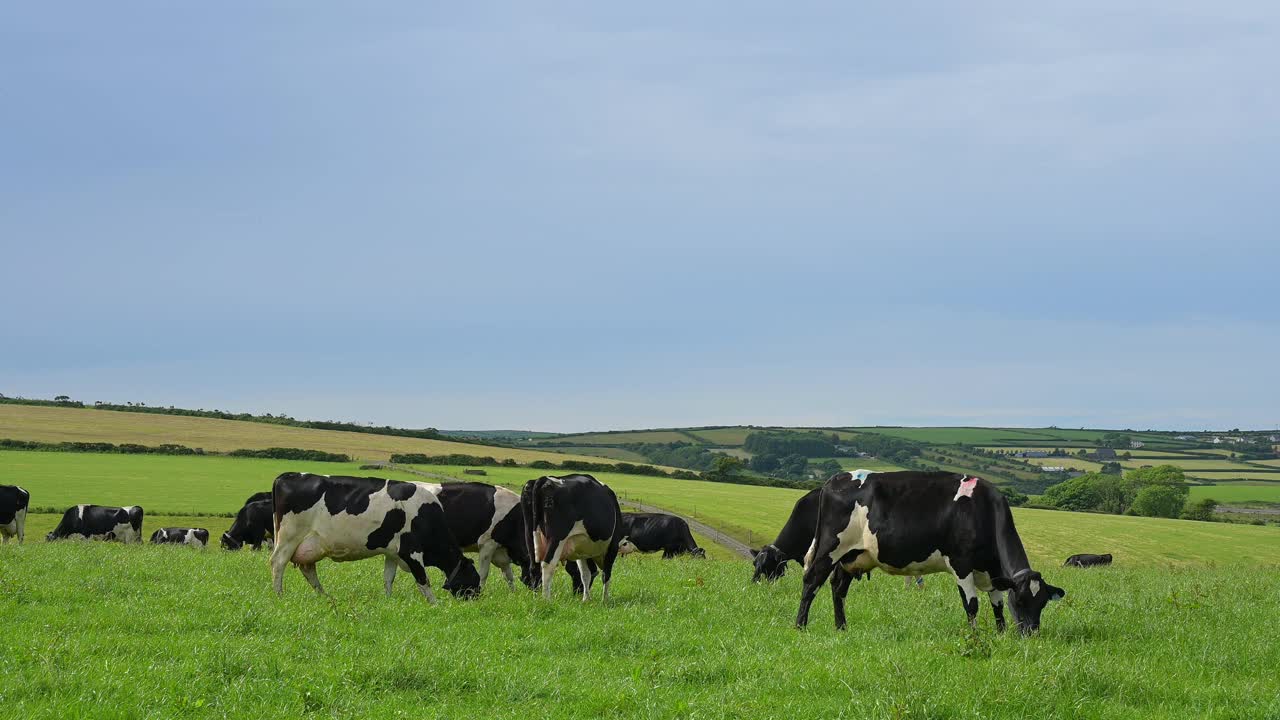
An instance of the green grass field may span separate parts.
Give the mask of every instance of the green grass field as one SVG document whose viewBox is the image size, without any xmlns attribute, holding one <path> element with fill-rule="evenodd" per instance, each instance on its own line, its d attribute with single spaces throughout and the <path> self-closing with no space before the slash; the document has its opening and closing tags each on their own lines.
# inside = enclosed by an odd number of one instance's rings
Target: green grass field
<svg viewBox="0 0 1280 720">
<path fill-rule="evenodd" d="M 1214 471 L 1196 470 L 1187 472 L 1187 476 L 1217 482 L 1235 480 L 1251 480 L 1274 481 L 1280 482 L 1280 473 L 1261 470 L 1239 469 L 1241 470 Z"/>
<path fill-rule="evenodd" d="M 1208 497 L 1216 500 L 1221 503 L 1244 503 L 1257 502 L 1280 503 L 1280 478 L 1277 482 L 1269 483 L 1250 481 L 1221 484 L 1209 486 L 1191 486 L 1190 491 L 1190 499 L 1195 500 Z"/>
<path fill-rule="evenodd" d="M 648 443 L 693 442 L 690 437 L 681 432 L 670 430 L 641 430 L 639 431 L 590 433 L 560 436 L 550 440 L 559 443 L 566 442 L 578 444 L 606 444 L 611 445 L 641 443 Z"/>
<path fill-rule="evenodd" d="M 270 593 L 266 554 L 95 543 L 0 545 L 0 673 L 5 716 L 30 720 L 53 718 L 219 717 L 664 718 L 828 717 L 837 718 L 1269 718 L 1280 714 L 1275 668 L 1280 666 L 1280 646 L 1266 629 L 1280 612 L 1276 574 L 1238 566 L 1172 570 L 1121 566 L 1091 570 L 1048 568 L 1045 575 L 1069 595 L 1046 609 L 1039 636 L 996 635 L 984 598 L 978 633 L 968 632 L 952 581 L 933 575 L 921 591 L 879 574 L 850 589 L 848 632 L 833 631 L 828 596 L 820 594 L 807 632 L 792 629 L 799 592 L 798 572 L 774 584 L 751 585 L 746 563 L 626 557 L 617 565 L 611 603 L 572 599 L 562 573 L 552 602 L 492 582 L 480 599 L 427 605 L 402 576 L 391 599 L 381 596 L 381 562 L 322 563 L 318 571 L 333 599 L 316 596 L 295 569 L 289 570 L 283 599 Z"/>
<path fill-rule="evenodd" d="M 700 430 L 690 430 L 692 434 L 711 444 L 720 445 L 733 445 L 738 446 L 743 445 L 748 434 L 761 431 L 761 428 L 737 427 Z"/>
</svg>

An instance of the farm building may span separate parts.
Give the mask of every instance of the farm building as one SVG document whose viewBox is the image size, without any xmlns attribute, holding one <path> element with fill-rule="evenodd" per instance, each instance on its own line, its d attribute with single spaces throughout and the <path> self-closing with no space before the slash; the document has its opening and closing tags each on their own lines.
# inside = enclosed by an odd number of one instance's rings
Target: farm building
<svg viewBox="0 0 1280 720">
<path fill-rule="evenodd" d="M 1096 460 L 1100 460 L 1111 461 L 1116 459 L 1117 455 L 1114 449 L 1108 448 L 1098 448 L 1087 457 Z"/>
<path fill-rule="evenodd" d="M 1130 446 L 1132 449 L 1136 449 L 1144 447 L 1145 443 L 1139 440 L 1130 440 Z"/>
</svg>

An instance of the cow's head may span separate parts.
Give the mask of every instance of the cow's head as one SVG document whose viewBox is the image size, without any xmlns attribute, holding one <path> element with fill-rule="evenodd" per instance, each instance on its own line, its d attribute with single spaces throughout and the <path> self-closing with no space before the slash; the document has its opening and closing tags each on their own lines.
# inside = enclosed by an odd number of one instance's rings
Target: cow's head
<svg viewBox="0 0 1280 720">
<path fill-rule="evenodd" d="M 1007 591 L 1008 604 L 1021 632 L 1026 635 L 1039 630 L 1041 613 L 1048 602 L 1061 599 L 1065 596 L 1065 590 L 1051 585 L 1044 581 L 1040 573 L 1032 570 L 1025 570 L 1017 573 L 1011 578 L 992 578 L 992 585 L 998 590 Z"/>
<path fill-rule="evenodd" d="M 693 557 L 706 559 L 706 553 L 704 549 L 700 547 L 694 547 L 689 554 Z"/>
<path fill-rule="evenodd" d="M 786 573 L 788 559 L 775 545 L 767 545 L 759 550 L 752 550 L 754 570 L 752 581 L 757 583 L 762 577 L 770 582 L 781 578 Z"/>
<path fill-rule="evenodd" d="M 463 556 L 458 565 L 447 577 L 443 587 L 456 597 L 463 599 L 472 599 L 480 594 L 480 577 L 472 561 Z"/>
<path fill-rule="evenodd" d="M 629 537 L 621 539 L 618 548 L 618 555 L 627 555 L 636 552 L 636 546 L 630 541 Z"/>
<path fill-rule="evenodd" d="M 56 541 L 57 537 L 54 532 L 51 531 L 46 536 L 44 541 L 49 542 Z"/>
<path fill-rule="evenodd" d="M 521 580 L 530 590 L 539 590 L 541 583 L 541 578 L 540 565 L 532 563 L 525 563 L 520 566 L 521 573 Z"/>
<path fill-rule="evenodd" d="M 240 550 L 243 546 L 243 542 L 231 535 L 230 532 L 224 532 L 221 538 L 221 545 L 224 549 L 231 550 Z"/>
</svg>

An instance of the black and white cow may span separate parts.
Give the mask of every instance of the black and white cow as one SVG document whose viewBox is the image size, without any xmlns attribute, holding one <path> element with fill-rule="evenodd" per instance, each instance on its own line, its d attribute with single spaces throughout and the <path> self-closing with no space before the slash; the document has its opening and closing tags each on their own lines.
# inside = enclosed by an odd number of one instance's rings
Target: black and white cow
<svg viewBox="0 0 1280 720">
<path fill-rule="evenodd" d="M 19 544 L 23 543 L 25 535 L 25 523 L 29 505 L 30 496 L 27 490 L 17 486 L 0 485 L 0 537 L 4 544 L 8 542 L 10 537 L 16 536 Z"/>
<path fill-rule="evenodd" d="M 57 527 L 46 535 L 46 542 L 62 539 L 88 539 L 137 543 L 142 541 L 143 508 L 138 506 L 120 507 L 112 507 L 82 504 L 67 509 Z"/>
<path fill-rule="evenodd" d="M 603 600 L 608 601 L 612 571 L 622 537 L 623 526 L 619 504 L 613 491 L 590 475 L 574 474 L 562 477 L 546 476 L 528 481 L 522 490 L 521 501 L 529 537 L 528 551 L 532 561 L 541 564 L 541 585 L 546 598 L 551 598 L 551 581 L 555 570 L 562 561 L 576 561 L 581 576 L 583 601 L 588 601 L 596 569 L 588 561 L 597 565 L 603 580 Z"/>
<path fill-rule="evenodd" d="M 447 576 L 443 587 L 457 597 L 471 597 L 480 590 L 479 576 L 472 561 L 465 556 L 449 530 L 442 505 L 436 495 L 424 484 L 369 477 L 330 476 L 289 472 L 276 477 L 273 488 L 275 546 L 271 555 L 273 586 L 278 595 L 283 592 L 283 576 L 288 562 L 293 562 L 316 591 L 324 595 L 315 567 L 318 560 L 351 561 L 380 555 L 385 557 L 384 583 L 389 596 L 397 567 L 410 571 L 427 601 L 435 602 L 425 567 L 437 567 Z"/>
<path fill-rule="evenodd" d="M 247 545 L 258 551 L 265 545 L 270 549 L 273 537 L 273 515 L 272 492 L 266 491 L 250 496 L 238 513 L 230 529 L 222 535 L 220 543 L 223 548 L 230 550 L 238 550 Z"/>
<path fill-rule="evenodd" d="M 623 538 L 619 547 L 619 554 L 624 555 L 634 552 L 649 553 L 662 551 L 664 559 L 670 559 L 682 554 L 686 554 L 705 559 L 705 551 L 697 545 L 685 520 L 672 515 L 661 513 L 623 513 Z"/>
<path fill-rule="evenodd" d="M 150 538 L 150 544 L 181 544 L 203 549 L 207 546 L 209 539 L 209 530 L 202 528 L 187 528 L 170 527 L 157 529 Z"/>
<path fill-rule="evenodd" d="M 513 563 L 521 569 L 521 581 L 531 588 L 535 587 L 527 550 L 524 514 L 520 507 L 520 496 L 508 489 L 482 483 L 458 482 L 442 484 L 419 483 L 434 493 L 442 504 L 450 532 L 464 552 L 478 552 L 477 566 L 481 587 L 485 584 L 491 563 L 499 567 L 510 589 L 514 589 Z"/>
<path fill-rule="evenodd" d="M 754 568 L 752 582 L 759 582 L 761 578 L 771 582 L 784 577 L 789 562 L 794 561 L 802 564 L 805 555 L 813 541 L 818 516 L 821 488 L 810 491 L 797 500 L 787 521 L 773 542 L 757 550 L 752 549 L 753 563 Z M 832 574 L 831 583 L 833 598 L 845 596 L 853 579 L 870 575 L 870 571 L 847 572 L 837 565 Z"/>
<path fill-rule="evenodd" d="M 1084 568 L 1111 564 L 1113 560 L 1112 554 L 1076 554 L 1069 557 L 1063 565 Z"/>
<path fill-rule="evenodd" d="M 818 521 L 812 546 L 806 555 L 803 592 L 796 623 L 798 628 L 807 625 L 810 606 L 817 592 L 837 565 L 851 571 L 879 568 L 890 574 L 915 576 L 945 571 L 954 574 L 970 624 L 976 628 L 979 590 L 989 593 L 998 630 L 1004 631 L 1004 591 L 1008 591 L 1009 606 L 1022 633 L 1038 630 L 1042 611 L 1049 601 L 1062 598 L 1066 592 L 1047 583 L 1029 564 L 1006 500 L 996 487 L 979 478 L 950 473 L 905 471 L 882 473 L 837 473 L 822 486 Z M 844 595 L 834 595 L 836 628 L 845 627 Z"/>
</svg>

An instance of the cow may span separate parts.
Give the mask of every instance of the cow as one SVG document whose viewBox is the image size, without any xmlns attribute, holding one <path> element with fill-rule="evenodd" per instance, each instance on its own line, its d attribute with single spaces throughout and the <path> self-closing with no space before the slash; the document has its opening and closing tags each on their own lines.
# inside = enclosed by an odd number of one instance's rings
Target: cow
<svg viewBox="0 0 1280 720">
<path fill-rule="evenodd" d="M 1038 631 L 1044 605 L 1065 595 L 1065 591 L 1051 585 L 1031 568 L 1007 502 L 996 487 L 980 478 L 947 472 L 905 471 L 857 474 L 846 472 L 834 474 L 822 487 L 814 539 L 806 555 L 803 588 L 796 624 L 800 628 L 807 626 L 810 607 L 817 591 L 837 565 L 851 571 L 878 568 L 890 574 L 915 576 L 939 572 L 953 573 L 970 625 L 976 629 L 979 590 L 988 593 L 999 632 L 1005 629 L 1003 592 L 1007 591 L 1010 608 L 1022 634 Z M 844 595 L 833 593 L 836 628 L 845 628 Z"/>
<path fill-rule="evenodd" d="M 458 482 L 442 484 L 419 483 L 436 495 L 442 505 L 448 526 L 455 540 L 465 552 L 478 552 L 478 571 L 481 587 L 486 583 L 491 562 L 499 567 L 510 589 L 514 589 L 513 563 L 520 568 L 522 583 L 531 588 L 535 587 L 527 549 L 524 513 L 520 507 L 520 496 L 510 490 L 482 483 Z"/>
<path fill-rule="evenodd" d="M 812 542 L 817 521 L 821 488 L 810 491 L 797 500 L 787 521 L 773 542 L 758 549 L 752 549 L 753 570 L 752 582 L 758 583 L 761 578 L 771 582 L 784 577 L 789 561 L 802 563 L 805 554 Z M 833 597 L 845 595 L 853 579 L 869 576 L 870 571 L 849 573 L 837 565 L 832 574 L 831 585 Z M 870 471 L 860 470 L 855 472 L 865 473 Z"/>
<path fill-rule="evenodd" d="M 612 572 L 623 530 L 622 514 L 614 492 L 591 475 L 575 474 L 561 477 L 545 476 L 527 482 L 523 489 L 521 499 L 529 540 L 528 553 L 532 561 L 541 564 L 541 584 L 545 599 L 551 598 L 551 581 L 556 568 L 562 561 L 576 561 L 581 578 L 583 602 L 588 602 L 597 565 L 603 580 L 603 601 L 608 601 Z"/>
<path fill-rule="evenodd" d="M 330 476 L 286 471 L 274 480 L 272 493 L 275 545 L 270 558 L 274 591 L 283 594 L 283 577 L 287 564 L 292 561 L 316 591 L 324 595 L 316 570 L 316 563 L 325 557 L 339 562 L 384 556 L 384 586 L 389 597 L 397 568 L 409 570 L 428 603 L 436 603 L 425 567 L 434 566 L 446 574 L 444 589 L 458 597 L 469 598 L 480 592 L 479 576 L 472 561 L 465 556 L 449 530 L 442 505 L 436 495 L 424 484 L 371 477 Z"/>
<path fill-rule="evenodd" d="M 694 557 L 705 558 L 705 550 L 697 546 L 687 523 L 684 519 L 664 513 L 624 513 L 622 517 L 623 521 L 623 538 L 619 547 L 619 554 L 624 555 L 634 552 L 649 553 L 661 551 L 664 559 L 670 559 L 682 554 L 688 554 Z"/>
<path fill-rule="evenodd" d="M 273 516 L 272 495 L 270 491 L 256 493 L 249 497 L 236 516 L 231 528 L 221 536 L 220 545 L 227 550 L 239 550 L 246 544 L 258 551 L 265 545 L 270 549 L 273 537 Z"/>
<path fill-rule="evenodd" d="M 1076 554 L 1069 557 L 1064 564 L 1064 567 L 1072 566 L 1082 568 L 1111 564 L 1113 559 L 1112 554 L 1108 553 L 1099 555 L 1095 554 Z"/>
<path fill-rule="evenodd" d="M 7 544 L 10 538 L 16 536 L 19 544 L 24 543 L 25 533 L 25 523 L 29 505 L 30 496 L 27 490 L 17 486 L 0 485 L 0 541 Z"/>
<path fill-rule="evenodd" d="M 114 507 L 83 504 L 66 509 L 56 528 L 46 535 L 46 541 L 53 541 L 63 539 L 88 539 L 108 541 L 117 541 L 128 544 L 141 542 L 144 511 L 140 506 Z"/>
<path fill-rule="evenodd" d="M 181 544 L 203 549 L 207 546 L 209 539 L 209 530 L 202 528 L 187 528 L 170 527 L 157 529 L 150 538 L 150 544 Z"/>
</svg>

